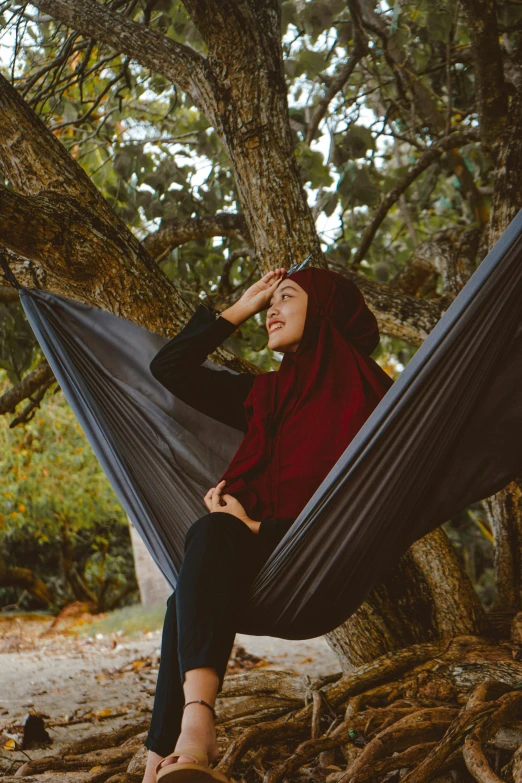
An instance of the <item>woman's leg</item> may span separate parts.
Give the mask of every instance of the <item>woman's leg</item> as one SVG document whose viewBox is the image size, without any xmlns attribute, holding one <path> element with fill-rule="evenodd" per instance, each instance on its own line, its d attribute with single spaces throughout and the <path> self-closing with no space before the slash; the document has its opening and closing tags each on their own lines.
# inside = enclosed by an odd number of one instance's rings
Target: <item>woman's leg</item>
<svg viewBox="0 0 522 783">
<path fill-rule="evenodd" d="M 199 519 L 190 528 L 185 539 L 185 553 L 176 591 L 168 600 L 162 640 L 160 667 L 150 731 L 145 744 L 150 749 L 148 769 L 153 769 L 160 758 L 172 753 L 175 743 L 195 742 L 206 747 L 211 760 L 218 755 L 212 714 L 204 704 L 192 704 L 183 712 L 183 703 L 201 698 L 214 706 L 216 694 L 221 691 L 225 672 L 235 636 L 235 620 L 242 601 L 246 596 L 247 588 L 268 556 L 256 535 L 240 520 L 228 513 L 214 512 Z M 155 778 L 146 776 L 144 783 Z M 181 756 L 180 761 L 191 760 Z"/>
<path fill-rule="evenodd" d="M 210 761 L 217 759 L 218 751 L 212 715 L 204 705 L 196 704 L 190 705 L 183 713 L 183 704 L 195 698 L 202 698 L 213 705 L 217 690 L 218 678 L 214 668 L 204 668 L 194 669 L 186 672 L 184 686 L 181 681 L 178 653 L 178 625 L 176 609 L 176 594 L 174 593 L 168 598 L 162 637 L 160 664 L 150 728 L 145 744 L 149 751 L 143 783 L 155 783 L 155 770 L 159 762 L 173 751 L 176 739 L 180 736 L 183 715 L 185 731 L 193 732 L 194 719 L 199 723 L 198 730 L 206 732 L 203 746 L 208 748 Z M 182 757 L 181 761 L 188 761 L 193 759 Z M 198 737 L 193 739 L 201 744 L 201 739 Z M 190 738 L 183 741 L 194 741 Z"/>
<path fill-rule="evenodd" d="M 184 695 L 180 675 L 177 650 L 178 646 L 178 629 L 176 609 L 176 595 L 174 591 L 167 601 L 167 608 L 164 620 L 161 645 L 160 662 L 150 726 L 145 743 L 147 748 L 162 757 L 166 756 L 173 748 L 173 744 L 180 731 L 182 710 L 184 702 Z"/>
</svg>

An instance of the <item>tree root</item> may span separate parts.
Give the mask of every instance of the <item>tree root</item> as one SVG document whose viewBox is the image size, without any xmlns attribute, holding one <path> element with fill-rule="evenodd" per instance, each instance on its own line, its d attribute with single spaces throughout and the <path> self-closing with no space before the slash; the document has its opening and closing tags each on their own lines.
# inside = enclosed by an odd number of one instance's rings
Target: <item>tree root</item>
<svg viewBox="0 0 522 783">
<path fill-rule="evenodd" d="M 446 642 L 422 644 L 388 654 L 346 675 L 335 674 L 312 681 L 292 673 L 256 670 L 226 677 L 216 708 L 218 741 L 222 756 L 215 768 L 239 783 L 305 783 L 310 780 L 328 783 L 397 783 L 470 783 L 522 783 L 522 659 L 513 645 L 474 636 L 461 636 Z M 140 783 L 145 759 L 143 743 L 148 720 L 113 733 L 100 734 L 69 746 L 58 755 L 25 762 L 11 780 L 47 783 L 52 770 L 53 783 L 68 782 L 67 771 L 80 783 Z"/>
</svg>

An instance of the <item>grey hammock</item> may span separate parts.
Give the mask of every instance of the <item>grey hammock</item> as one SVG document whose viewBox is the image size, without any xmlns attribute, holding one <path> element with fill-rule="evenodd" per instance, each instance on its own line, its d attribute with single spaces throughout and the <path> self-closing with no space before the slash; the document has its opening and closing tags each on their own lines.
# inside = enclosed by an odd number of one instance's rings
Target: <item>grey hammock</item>
<svg viewBox="0 0 522 783">
<path fill-rule="evenodd" d="M 257 575 L 246 601 L 240 632 L 292 639 L 311 638 L 333 630 L 353 613 L 412 543 L 468 506 L 500 490 L 522 472 L 522 209 L 444 314 L 400 376 L 358 432 Z M 28 320 L 68 401 L 123 506 L 165 577 L 175 589 L 187 527 L 206 512 L 202 498 L 228 465 L 244 434 L 199 412 L 172 395 L 150 374 L 149 362 L 168 339 L 117 316 L 69 298 L 17 285 Z M 232 372 L 207 360 L 204 365 L 218 372 Z"/>
</svg>

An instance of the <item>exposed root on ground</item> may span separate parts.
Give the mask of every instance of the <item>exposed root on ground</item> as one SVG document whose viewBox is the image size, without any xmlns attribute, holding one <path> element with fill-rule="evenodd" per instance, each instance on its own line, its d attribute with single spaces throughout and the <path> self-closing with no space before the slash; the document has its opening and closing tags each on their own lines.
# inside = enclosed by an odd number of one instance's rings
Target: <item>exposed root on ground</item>
<svg viewBox="0 0 522 783">
<path fill-rule="evenodd" d="M 522 783 L 522 663 L 519 646 L 472 636 L 459 636 L 449 642 L 420 644 L 386 655 L 348 675 L 332 675 L 314 680 L 291 673 L 258 669 L 227 677 L 216 708 L 218 737 L 221 754 L 217 769 L 238 783 L 266 783 L 324 781 L 328 783 L 423 783 L 430 781 L 459 783 Z M 147 753 L 142 743 L 146 732 L 143 723 L 116 732 L 99 734 L 63 749 L 59 754 L 25 762 L 7 782 L 58 783 L 69 779 L 79 783 L 140 783 Z"/>
</svg>

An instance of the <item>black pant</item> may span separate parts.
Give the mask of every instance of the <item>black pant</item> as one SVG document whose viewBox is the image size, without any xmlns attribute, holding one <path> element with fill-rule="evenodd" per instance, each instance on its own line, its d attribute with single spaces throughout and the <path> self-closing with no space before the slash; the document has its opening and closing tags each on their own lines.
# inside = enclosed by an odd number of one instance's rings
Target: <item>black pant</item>
<svg viewBox="0 0 522 783">
<path fill-rule="evenodd" d="M 224 676 L 235 638 L 236 618 L 252 582 L 277 543 L 266 543 L 240 519 L 226 512 L 213 512 L 205 515 L 192 524 L 186 534 L 184 556 L 176 590 L 168 599 L 162 635 L 160 663 L 150 728 L 144 746 L 164 757 L 173 751 L 180 732 L 184 695 L 182 686 L 186 670 L 208 666 L 216 668 L 219 678 L 218 694 L 222 689 Z"/>
</svg>

